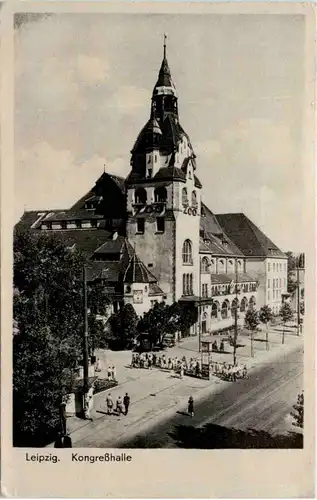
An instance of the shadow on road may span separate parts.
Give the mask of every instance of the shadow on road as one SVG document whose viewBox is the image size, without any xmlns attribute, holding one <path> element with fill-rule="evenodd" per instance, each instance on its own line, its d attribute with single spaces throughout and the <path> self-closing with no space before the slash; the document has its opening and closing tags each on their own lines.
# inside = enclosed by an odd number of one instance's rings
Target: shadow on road
<svg viewBox="0 0 317 500">
<path fill-rule="evenodd" d="M 206 449 L 231 449 L 238 448 L 242 449 L 253 448 L 261 449 L 274 448 L 303 448 L 303 435 L 295 432 L 289 432 L 285 435 L 272 435 L 265 431 L 260 431 L 252 429 L 245 431 L 212 424 L 207 424 L 201 428 L 196 428 L 193 426 L 181 425 L 177 425 L 169 435 L 176 443 L 178 447 L 183 448 Z"/>
</svg>

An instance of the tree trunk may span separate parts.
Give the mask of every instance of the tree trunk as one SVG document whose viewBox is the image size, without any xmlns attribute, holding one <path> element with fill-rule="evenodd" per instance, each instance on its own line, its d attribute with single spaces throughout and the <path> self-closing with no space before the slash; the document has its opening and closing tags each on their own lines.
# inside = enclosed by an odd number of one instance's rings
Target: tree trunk
<svg viewBox="0 0 317 500">
<path fill-rule="evenodd" d="M 284 323 L 283 325 L 282 340 L 282 344 L 284 344 L 285 338 L 285 334 Z"/>
<path fill-rule="evenodd" d="M 268 324 L 266 324 L 266 350 L 269 351 L 269 345 L 268 330 Z"/>
</svg>

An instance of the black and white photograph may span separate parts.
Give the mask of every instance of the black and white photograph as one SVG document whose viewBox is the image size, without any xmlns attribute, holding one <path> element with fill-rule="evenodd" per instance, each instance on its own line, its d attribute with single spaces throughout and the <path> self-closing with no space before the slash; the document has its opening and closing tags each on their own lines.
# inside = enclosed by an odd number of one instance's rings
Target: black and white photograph
<svg viewBox="0 0 317 500">
<path fill-rule="evenodd" d="M 14 15 L 14 156 L 13 317 L 13 447 L 44 448 L 118 448 L 115 459 L 123 461 L 126 448 L 231 449 L 303 449 L 304 423 L 304 338 L 312 334 L 305 323 L 305 289 L 304 158 L 305 18 L 301 15 L 252 15 L 36 13 L 20 13 Z"/>
</svg>

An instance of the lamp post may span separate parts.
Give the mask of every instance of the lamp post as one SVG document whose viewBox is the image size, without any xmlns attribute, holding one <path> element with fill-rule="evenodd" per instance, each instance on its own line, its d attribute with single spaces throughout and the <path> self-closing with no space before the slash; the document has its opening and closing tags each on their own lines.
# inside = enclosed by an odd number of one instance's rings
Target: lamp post
<svg viewBox="0 0 317 500">
<path fill-rule="evenodd" d="M 199 352 L 201 352 L 201 333 L 202 335 L 201 328 L 201 259 L 199 254 L 199 294 L 198 313 L 198 326 L 199 344 Z"/>
<path fill-rule="evenodd" d="M 88 346 L 88 324 L 87 291 L 86 268 L 85 264 L 83 267 L 83 327 L 83 364 L 84 362 L 83 371 L 83 382 L 84 397 L 85 399 L 88 391 L 88 380 L 89 374 L 88 365 L 89 361 Z"/>
<path fill-rule="evenodd" d="M 235 313 L 234 330 L 233 351 L 233 361 L 234 367 L 236 364 L 236 351 L 237 347 L 238 327 L 238 269 L 237 260 L 235 260 L 235 296 L 236 294 L 235 301 Z"/>
</svg>

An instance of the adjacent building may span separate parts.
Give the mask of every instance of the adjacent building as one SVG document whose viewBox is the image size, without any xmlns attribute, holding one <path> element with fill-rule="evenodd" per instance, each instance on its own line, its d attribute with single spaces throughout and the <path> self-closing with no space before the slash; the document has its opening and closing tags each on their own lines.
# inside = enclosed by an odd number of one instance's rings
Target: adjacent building
<svg viewBox="0 0 317 500">
<path fill-rule="evenodd" d="M 130 172 L 126 179 L 105 173 L 96 181 L 95 186 L 69 209 L 25 212 L 15 230 L 26 228 L 53 233 L 70 247 L 82 249 L 89 259 L 88 280 L 102 282 L 112 300 L 113 309 L 117 310 L 123 303 L 132 303 L 140 316 L 158 301 L 181 301 L 199 309 L 199 321 L 191 328 L 191 334 L 196 334 L 200 328 L 203 333 L 230 323 L 237 310 L 241 317 L 248 307 L 260 307 L 267 303 L 277 314 L 282 301 L 282 295 L 287 289 L 287 256 L 243 214 L 214 214 L 203 201 L 203 187 L 198 177 L 199 163 L 189 136 L 182 127 L 179 120 L 177 91 L 171 76 L 164 45 L 163 59 L 151 98 L 149 119 L 140 132 L 131 151 Z"/>
</svg>

